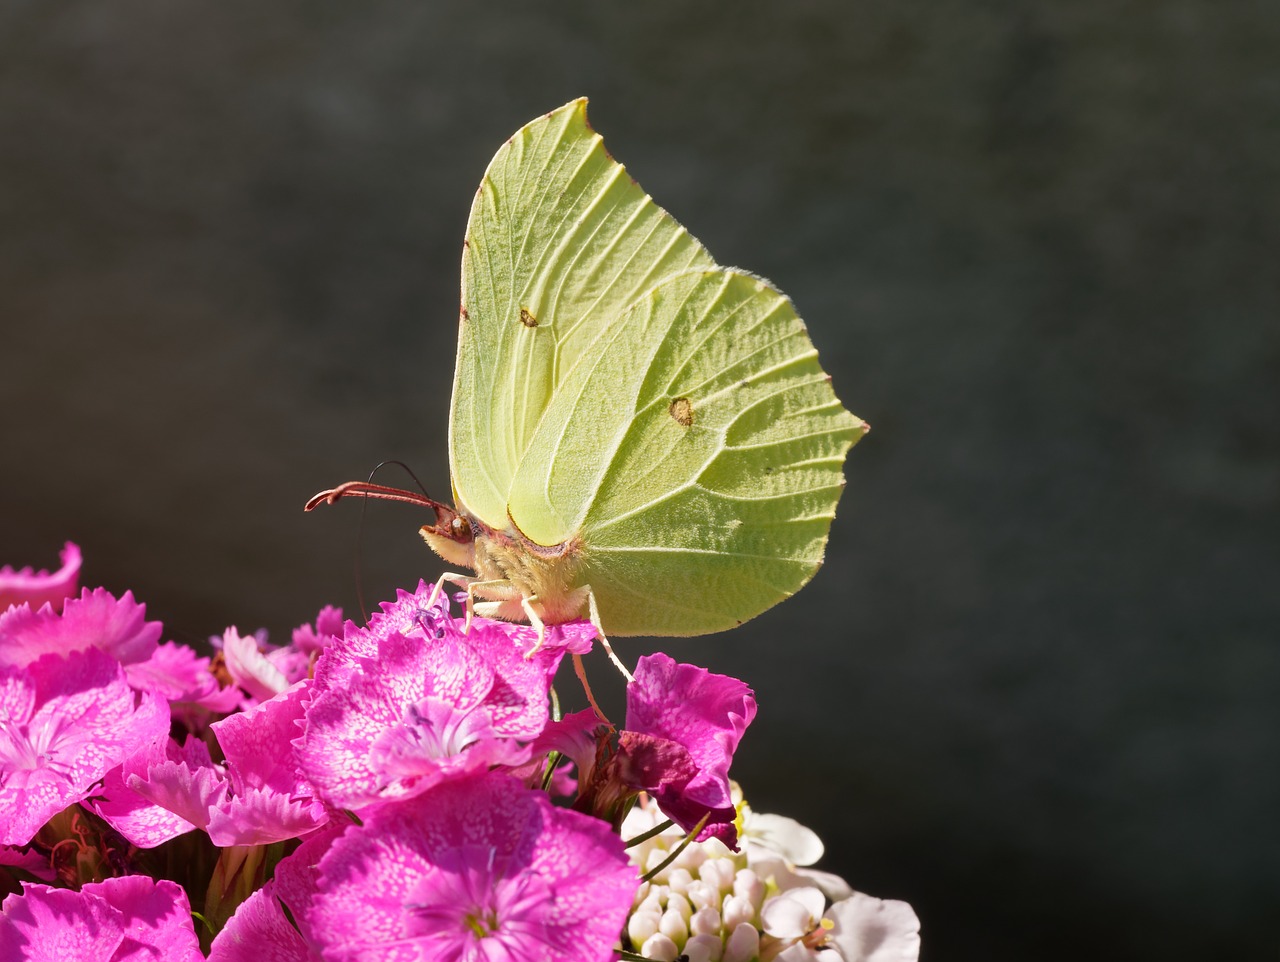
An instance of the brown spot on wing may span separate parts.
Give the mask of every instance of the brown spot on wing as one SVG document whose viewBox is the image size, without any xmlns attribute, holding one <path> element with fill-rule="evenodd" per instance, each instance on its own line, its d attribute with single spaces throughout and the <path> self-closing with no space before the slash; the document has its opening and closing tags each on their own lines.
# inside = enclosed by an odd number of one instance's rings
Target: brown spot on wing
<svg viewBox="0 0 1280 962">
<path fill-rule="evenodd" d="M 669 408 L 670 415 L 679 423 L 686 428 L 691 426 L 694 421 L 694 411 L 691 401 L 686 397 L 680 397 L 671 401 Z"/>
</svg>

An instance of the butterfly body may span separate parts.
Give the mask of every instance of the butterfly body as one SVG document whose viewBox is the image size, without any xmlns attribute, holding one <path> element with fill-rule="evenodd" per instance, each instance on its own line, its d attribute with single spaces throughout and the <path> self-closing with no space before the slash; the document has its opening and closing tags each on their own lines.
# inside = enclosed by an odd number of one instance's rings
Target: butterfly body
<svg viewBox="0 0 1280 962">
<path fill-rule="evenodd" d="M 477 573 L 474 593 L 482 599 L 475 607 L 481 615 L 520 621 L 527 616 L 521 602 L 526 599 L 540 620 L 547 624 L 558 624 L 586 616 L 587 589 L 575 581 L 582 563 L 582 541 L 575 538 L 555 546 L 541 546 L 530 541 L 511 525 L 504 530 L 491 529 L 478 519 L 460 510 L 457 517 L 466 523 L 461 526 L 451 524 L 443 533 L 438 524 L 423 526 L 419 531 L 432 549 L 450 564 L 470 568 Z"/>
</svg>

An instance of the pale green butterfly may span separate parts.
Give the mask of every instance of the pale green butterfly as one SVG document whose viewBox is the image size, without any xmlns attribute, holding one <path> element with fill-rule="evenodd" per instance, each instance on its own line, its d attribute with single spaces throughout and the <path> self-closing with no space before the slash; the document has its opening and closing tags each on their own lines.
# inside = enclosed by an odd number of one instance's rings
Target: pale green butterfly
<svg viewBox="0 0 1280 962">
<path fill-rule="evenodd" d="M 607 635 L 691 636 L 733 628 L 799 590 L 818 569 L 843 482 L 843 458 L 868 427 L 842 407 L 789 300 L 762 278 L 716 264 L 704 247 L 632 181 L 587 122 L 585 99 L 579 99 L 523 127 L 494 155 L 472 204 L 463 250 L 461 319 L 449 434 L 454 508 L 412 493 L 356 481 L 319 494 L 307 506 L 351 494 L 407 500 L 434 508 L 437 521 L 420 532 L 441 558 L 477 573 L 442 577 L 466 585 L 476 613 L 543 626 L 587 616 Z"/>
</svg>

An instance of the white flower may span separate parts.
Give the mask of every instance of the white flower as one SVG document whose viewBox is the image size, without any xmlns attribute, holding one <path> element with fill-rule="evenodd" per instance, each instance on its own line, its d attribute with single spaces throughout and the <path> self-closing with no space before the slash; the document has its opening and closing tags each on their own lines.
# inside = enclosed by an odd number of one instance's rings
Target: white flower
<svg viewBox="0 0 1280 962">
<path fill-rule="evenodd" d="M 766 902 L 761 912 L 762 927 L 771 944 L 762 945 L 761 958 L 766 962 L 917 962 L 920 947 L 919 920 L 906 902 L 877 899 L 859 892 L 824 909 L 825 899 L 821 891 L 813 886 L 787 890 Z"/>
<path fill-rule="evenodd" d="M 846 962 L 916 962 L 920 949 L 919 920 L 909 903 L 896 900 L 883 900 L 861 893 L 833 904 L 826 912 L 826 917 L 834 923 L 830 933 L 831 941 Z"/>
</svg>

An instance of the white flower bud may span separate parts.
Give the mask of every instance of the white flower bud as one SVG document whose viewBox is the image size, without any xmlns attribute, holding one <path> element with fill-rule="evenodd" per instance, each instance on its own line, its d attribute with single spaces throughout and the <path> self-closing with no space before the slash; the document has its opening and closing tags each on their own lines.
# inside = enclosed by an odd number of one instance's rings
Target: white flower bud
<svg viewBox="0 0 1280 962">
<path fill-rule="evenodd" d="M 754 922 L 755 917 L 755 908 L 748 898 L 738 895 L 729 895 L 724 900 L 721 911 L 724 927 L 731 932 L 741 924 Z"/>
<path fill-rule="evenodd" d="M 718 909 L 721 903 L 722 898 L 720 890 L 714 885 L 704 880 L 698 880 L 689 886 L 686 896 L 697 909 L 708 908 L 708 907 Z"/>
<path fill-rule="evenodd" d="M 678 945 L 683 943 L 688 937 L 688 928 L 685 916 L 676 908 L 669 908 L 662 915 L 659 926 L 660 933 L 666 936 Z"/>
<path fill-rule="evenodd" d="M 668 910 L 677 910 L 684 920 L 687 922 L 692 913 L 692 908 L 687 898 L 679 893 L 669 892 L 666 904 Z"/>
<path fill-rule="evenodd" d="M 729 858 L 713 858 L 707 860 L 699 869 L 699 875 L 701 879 L 710 883 L 721 891 L 728 891 L 732 886 L 737 870 L 733 860 Z"/>
<path fill-rule="evenodd" d="M 632 914 L 627 924 L 628 935 L 633 945 L 642 945 L 645 941 L 658 932 L 661 914 L 648 911 L 638 911 Z"/>
<path fill-rule="evenodd" d="M 704 844 L 693 843 L 687 846 L 679 861 L 690 871 L 696 873 L 702 864 L 706 861 L 709 856 Z"/>
<path fill-rule="evenodd" d="M 749 962 L 759 954 L 760 944 L 759 932 L 754 926 L 748 923 L 741 923 L 734 928 L 725 945 L 722 962 Z M 647 951 L 642 954 L 651 955 Z"/>
<path fill-rule="evenodd" d="M 713 907 L 704 907 L 693 913 L 689 924 L 690 932 L 694 935 L 707 935 L 720 937 L 721 920 L 720 913 Z"/>
<path fill-rule="evenodd" d="M 733 891 L 735 895 L 746 899 L 750 902 L 754 909 L 758 911 L 763 901 L 766 891 L 765 883 L 750 869 L 742 869 L 736 873 L 733 885 Z"/>
<path fill-rule="evenodd" d="M 649 912 L 659 916 L 666 907 L 666 889 L 662 886 L 654 886 L 646 897 L 634 911 L 641 912 Z"/>
<path fill-rule="evenodd" d="M 683 954 L 692 962 L 718 962 L 722 958 L 724 947 L 723 942 L 719 936 L 700 935 L 692 938 L 684 945 Z"/>
<path fill-rule="evenodd" d="M 685 894 L 688 890 L 690 885 L 693 881 L 693 877 L 687 869 L 678 867 L 674 867 L 668 870 L 668 885 L 670 891 L 681 894 Z"/>
<path fill-rule="evenodd" d="M 641 947 L 640 954 L 656 962 L 676 962 L 680 955 L 680 950 L 672 940 L 663 934 L 655 934 L 645 941 Z"/>
</svg>

